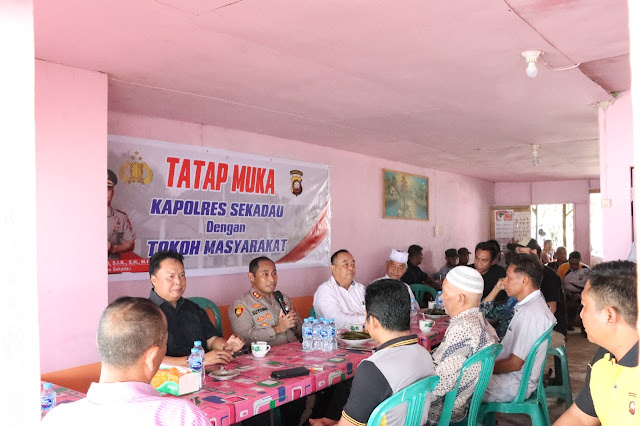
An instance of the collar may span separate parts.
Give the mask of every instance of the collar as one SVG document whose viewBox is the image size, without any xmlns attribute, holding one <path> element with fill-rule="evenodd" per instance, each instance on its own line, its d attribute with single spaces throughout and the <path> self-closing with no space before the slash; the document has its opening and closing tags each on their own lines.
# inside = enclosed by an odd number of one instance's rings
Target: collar
<svg viewBox="0 0 640 426">
<path fill-rule="evenodd" d="M 617 364 L 624 367 L 634 367 L 638 366 L 639 342 L 636 343 L 622 358 Z M 609 351 L 610 359 L 615 360 L 615 358 Z"/>
<path fill-rule="evenodd" d="M 410 345 L 417 344 L 418 342 L 418 338 L 416 334 L 410 334 L 412 335 L 398 337 L 387 341 L 380 346 L 376 352 L 378 352 L 383 349 L 389 347 L 394 347 Z"/>
<path fill-rule="evenodd" d="M 272 302 L 276 299 L 275 298 L 272 293 L 270 297 L 263 296 L 257 289 L 252 286 L 249 292 L 254 299 L 257 300 L 262 300 Z"/>
<path fill-rule="evenodd" d="M 479 307 L 473 307 L 461 312 L 455 316 L 450 319 L 452 320 L 457 319 L 470 315 L 476 315 L 481 312 Z"/>
<path fill-rule="evenodd" d="M 153 288 L 150 291 L 149 299 L 155 304 L 159 307 L 160 307 L 165 303 L 172 308 L 174 308 L 173 307 L 170 302 L 167 301 L 158 295 Z M 182 296 L 178 301 L 175 309 L 177 310 L 185 300 Z"/>
<path fill-rule="evenodd" d="M 103 404 L 111 402 L 125 401 L 125 402 L 141 395 L 154 396 L 158 398 L 159 394 L 149 383 L 135 382 L 94 383 L 91 384 L 91 385 L 87 393 L 87 398 L 88 400 L 98 404 Z"/>
<path fill-rule="evenodd" d="M 526 297 L 521 301 L 516 304 L 517 307 L 522 306 L 537 298 L 541 297 L 541 291 L 538 289 L 533 292 Z"/>
<path fill-rule="evenodd" d="M 337 284 L 337 282 L 333 276 L 332 274 L 330 280 L 330 281 L 337 286 L 344 289 L 338 282 Z M 352 281 L 349 288 L 350 288 L 355 284 L 355 280 L 352 280 Z M 345 291 L 348 291 L 346 288 Z"/>
</svg>

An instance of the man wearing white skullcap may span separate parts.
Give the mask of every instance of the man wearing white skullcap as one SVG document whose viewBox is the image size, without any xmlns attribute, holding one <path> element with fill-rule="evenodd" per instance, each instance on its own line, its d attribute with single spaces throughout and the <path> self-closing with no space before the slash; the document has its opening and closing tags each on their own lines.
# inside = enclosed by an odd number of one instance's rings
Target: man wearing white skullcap
<svg viewBox="0 0 640 426">
<path fill-rule="evenodd" d="M 433 392 L 432 403 L 429 413 L 429 424 L 437 424 L 441 416 L 445 395 L 454 388 L 464 362 L 471 356 L 480 350 L 497 342 L 498 338 L 493 328 L 485 319 L 479 307 L 484 287 L 484 281 L 481 274 L 474 269 L 466 266 L 457 266 L 448 273 L 443 283 L 443 289 L 442 300 L 446 313 L 452 317 L 442 342 L 433 355 L 434 364 L 436 364 L 436 375 L 440 376 L 440 380 Z M 465 372 L 460 385 L 460 390 L 456 398 L 450 422 L 457 422 L 464 418 L 480 373 L 480 363 L 469 367 Z"/>
<path fill-rule="evenodd" d="M 386 275 L 375 280 L 376 281 L 383 279 L 392 279 L 402 281 L 401 278 L 407 270 L 408 253 L 392 249 L 388 259 L 385 264 L 386 268 Z M 419 302 L 416 301 L 413 293 L 408 284 L 407 286 L 411 300 L 411 305 L 416 308 L 416 310 L 420 309 Z"/>
</svg>

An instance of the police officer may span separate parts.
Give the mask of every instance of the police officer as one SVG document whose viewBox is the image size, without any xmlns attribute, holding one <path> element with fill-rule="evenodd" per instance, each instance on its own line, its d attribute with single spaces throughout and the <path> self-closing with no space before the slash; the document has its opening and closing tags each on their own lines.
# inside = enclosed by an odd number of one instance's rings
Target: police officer
<svg viewBox="0 0 640 426">
<path fill-rule="evenodd" d="M 290 299 L 285 295 L 282 297 L 290 312 L 285 315 L 280 305 L 273 294 L 277 285 L 277 275 L 275 263 L 267 257 L 258 257 L 250 262 L 248 276 L 252 285 L 251 289 L 235 301 L 228 313 L 233 333 L 244 339 L 248 346 L 254 341 L 266 341 L 269 345 L 274 346 L 299 341 L 301 336 L 301 321 L 294 309 Z"/>
<path fill-rule="evenodd" d="M 125 213 L 110 206 L 114 195 L 114 188 L 117 183 L 117 176 L 112 170 L 108 170 L 108 174 L 107 185 L 108 189 L 107 200 L 108 204 L 107 211 L 107 235 L 108 259 L 119 259 L 121 253 L 133 251 L 135 246 L 135 240 L 136 236 L 129 219 L 126 213 Z"/>
</svg>

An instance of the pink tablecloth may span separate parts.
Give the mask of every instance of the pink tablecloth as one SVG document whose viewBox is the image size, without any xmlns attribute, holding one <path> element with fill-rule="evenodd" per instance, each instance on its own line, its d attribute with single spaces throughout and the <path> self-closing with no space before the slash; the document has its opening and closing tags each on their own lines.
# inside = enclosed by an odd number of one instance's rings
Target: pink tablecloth
<svg viewBox="0 0 640 426">
<path fill-rule="evenodd" d="M 419 340 L 419 344 L 426 348 L 427 350 L 431 351 L 433 347 L 440 343 L 444 338 L 445 333 L 448 326 L 450 317 L 449 316 L 445 316 L 441 318 L 434 319 L 435 323 L 432 329 L 429 333 L 424 333 L 420 331 L 418 324 L 412 324 L 411 329 L 412 332 L 418 335 Z"/>
</svg>

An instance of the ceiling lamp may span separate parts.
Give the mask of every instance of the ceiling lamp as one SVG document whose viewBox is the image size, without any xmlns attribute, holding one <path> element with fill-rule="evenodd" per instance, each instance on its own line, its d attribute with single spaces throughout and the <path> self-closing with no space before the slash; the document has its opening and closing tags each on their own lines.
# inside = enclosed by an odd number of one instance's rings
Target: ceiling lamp
<svg viewBox="0 0 640 426">
<path fill-rule="evenodd" d="M 535 144 L 533 145 L 532 146 L 533 150 L 532 155 L 532 164 L 535 166 L 539 166 L 540 164 L 539 153 L 539 149 L 540 145 Z"/>
<path fill-rule="evenodd" d="M 538 75 L 538 70 L 536 64 L 542 52 L 540 51 L 526 51 L 521 53 L 525 59 L 527 64 L 526 71 L 527 76 L 534 78 Z"/>
</svg>

